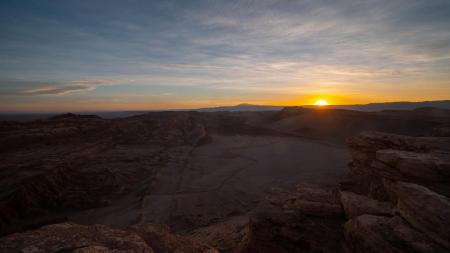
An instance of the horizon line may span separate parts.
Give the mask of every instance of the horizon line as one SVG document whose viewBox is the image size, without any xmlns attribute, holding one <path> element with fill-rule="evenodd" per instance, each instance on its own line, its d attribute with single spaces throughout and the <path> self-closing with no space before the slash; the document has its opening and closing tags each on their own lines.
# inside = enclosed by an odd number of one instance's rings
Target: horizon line
<svg viewBox="0 0 450 253">
<path fill-rule="evenodd" d="M 272 107 L 278 107 L 282 108 L 289 107 L 302 107 L 306 106 L 311 107 L 319 107 L 313 104 L 285 105 L 271 105 L 244 103 L 240 103 L 233 105 L 224 105 L 198 108 L 194 108 L 156 109 L 127 110 L 117 109 L 119 110 L 87 110 L 79 111 L 75 110 L 65 111 L 67 110 L 61 111 L 0 111 L 0 114 L 53 114 L 76 113 L 102 113 L 125 112 L 151 112 L 174 111 L 191 111 L 231 107 L 236 107 L 245 105 L 249 106 Z M 450 102 L 450 97 L 449 99 L 439 100 L 410 101 L 402 101 L 380 102 L 373 102 L 362 104 L 331 104 L 320 107 L 329 108 L 339 106 L 362 106 L 384 104 L 409 103 L 427 103 L 434 102 L 432 103 L 446 102 Z"/>
</svg>

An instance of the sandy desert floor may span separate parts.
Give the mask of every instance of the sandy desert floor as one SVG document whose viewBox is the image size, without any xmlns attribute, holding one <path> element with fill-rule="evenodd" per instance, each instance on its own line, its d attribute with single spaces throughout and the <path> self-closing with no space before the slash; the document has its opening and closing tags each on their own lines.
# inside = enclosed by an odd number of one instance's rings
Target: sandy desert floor
<svg viewBox="0 0 450 253">
<path fill-rule="evenodd" d="M 244 214 L 254 208 L 265 193 L 275 187 L 288 188 L 299 182 L 303 182 L 323 184 L 332 184 L 337 182 L 344 176 L 349 159 L 348 150 L 344 147 L 293 137 L 270 136 L 225 135 L 212 135 L 208 143 L 194 148 L 186 155 L 175 156 L 170 164 L 159 172 L 151 188 L 147 187 L 151 183 L 144 180 L 134 193 L 128 195 L 107 207 L 88 210 L 79 212 L 69 219 L 83 223 L 101 223 L 112 226 L 121 227 L 141 221 L 163 223 L 171 225 L 173 229 L 181 231 L 184 229 L 204 226 L 220 220 L 226 217 Z"/>
</svg>

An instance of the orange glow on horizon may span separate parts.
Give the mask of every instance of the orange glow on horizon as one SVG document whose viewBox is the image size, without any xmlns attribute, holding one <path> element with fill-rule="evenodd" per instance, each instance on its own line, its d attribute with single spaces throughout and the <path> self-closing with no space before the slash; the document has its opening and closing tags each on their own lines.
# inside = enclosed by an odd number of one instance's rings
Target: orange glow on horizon
<svg viewBox="0 0 450 253">
<path fill-rule="evenodd" d="M 244 103 L 256 105 L 279 106 L 320 106 L 328 105 L 332 107 L 334 105 L 349 105 L 373 103 L 379 103 L 401 101 L 406 101 L 415 102 L 426 101 L 426 99 L 411 97 L 401 99 L 394 97 L 388 97 L 375 94 L 368 96 L 361 93 L 349 93 L 344 95 L 336 93 L 327 93 L 322 91 L 318 91 L 303 95 L 289 94 L 284 94 L 277 96 L 253 97 L 248 97 L 242 98 L 238 96 L 230 98 L 218 99 L 188 99 L 184 100 L 177 97 L 171 97 L 162 99 L 144 96 L 140 97 L 124 97 L 118 101 L 95 101 L 79 99 L 80 100 L 70 100 L 69 102 L 51 101 L 39 102 L 41 101 L 34 101 L 18 105 L 9 104 L 1 108 L 0 111 L 9 112 L 91 112 L 114 111 L 135 111 L 190 109 L 227 106 L 233 106 Z M 446 98 L 434 97 L 430 100 L 442 100 Z M 327 104 L 320 102 L 320 100 L 324 100 Z"/>
</svg>

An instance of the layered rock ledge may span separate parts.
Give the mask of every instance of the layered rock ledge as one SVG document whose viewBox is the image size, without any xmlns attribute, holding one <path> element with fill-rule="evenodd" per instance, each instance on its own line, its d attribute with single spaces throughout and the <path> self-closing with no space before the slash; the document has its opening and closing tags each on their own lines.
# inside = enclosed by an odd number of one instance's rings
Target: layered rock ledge
<svg viewBox="0 0 450 253">
<path fill-rule="evenodd" d="M 374 132 L 364 132 L 348 141 L 352 154 L 352 161 L 348 180 L 342 183 L 340 189 L 341 193 L 340 197 L 346 216 L 349 220 L 344 224 L 345 248 L 346 252 L 446 252 L 450 251 L 450 184 L 450 137 L 413 137 Z"/>
<path fill-rule="evenodd" d="M 59 224 L 49 225 L 36 230 L 13 234 L 0 239 L 0 252 L 5 253 L 22 252 L 74 252 L 79 253 L 108 252 L 140 253 L 167 252 L 202 253 L 217 253 L 218 251 L 213 248 L 190 239 L 177 235 L 173 235 L 166 226 L 151 224 L 141 224 L 129 227 L 125 229 L 114 229 L 101 225 L 82 225 L 71 223 L 61 223 Z"/>
</svg>

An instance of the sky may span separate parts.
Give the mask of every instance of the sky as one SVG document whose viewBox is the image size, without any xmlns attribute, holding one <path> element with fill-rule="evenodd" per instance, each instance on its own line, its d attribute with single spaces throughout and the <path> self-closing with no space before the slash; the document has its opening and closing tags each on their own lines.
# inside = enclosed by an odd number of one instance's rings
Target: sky
<svg viewBox="0 0 450 253">
<path fill-rule="evenodd" d="M 1 0 L 0 5 L 0 111 L 7 112 L 105 111 L 122 110 L 150 110 L 206 107 L 247 103 L 267 105 L 296 105 L 311 104 L 318 99 L 326 99 L 331 104 L 355 104 L 375 102 L 441 100 L 450 98 L 450 0 L 416 0 L 327 1 L 277 0 L 231 1 L 168 1 L 130 1 Z"/>
</svg>

